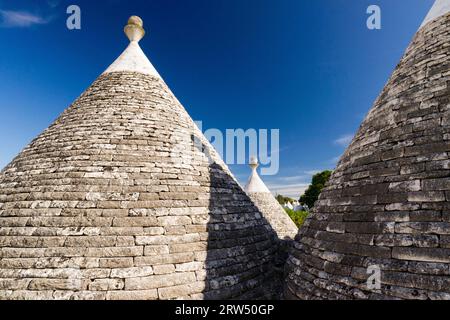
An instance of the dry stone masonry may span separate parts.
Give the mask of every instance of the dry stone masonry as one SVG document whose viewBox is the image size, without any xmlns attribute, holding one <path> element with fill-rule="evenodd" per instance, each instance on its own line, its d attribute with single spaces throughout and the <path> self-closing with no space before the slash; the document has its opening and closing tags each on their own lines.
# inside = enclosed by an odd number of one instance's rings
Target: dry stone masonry
<svg viewBox="0 0 450 320">
<path fill-rule="evenodd" d="M 255 178 L 245 193 L 137 44 L 145 34 L 141 18 L 132 17 L 124 30 L 131 42 L 120 57 L 47 129 L 28 145 L 0 174 L 0 299 L 278 299 L 281 292 L 280 254 L 284 243 L 278 238 L 291 237 L 295 231 L 261 180 Z M 361 126 L 304 226 L 295 238 L 285 269 L 284 294 L 287 299 L 450 299 L 450 0 L 438 0 L 413 40 L 391 78 Z M 381 288 L 367 287 L 369 266 L 381 269 Z"/>
<path fill-rule="evenodd" d="M 132 42 L 122 56 L 103 74 L 47 129 L 34 140 L 0 173 L 0 299 L 171 299 L 175 298 L 210 299 L 252 299 L 277 297 L 281 280 L 273 267 L 279 242 L 270 225 L 238 184 L 228 169 L 144 55 L 138 44 L 143 35 L 142 21 L 136 17 L 131 19 L 125 31 Z"/>
<path fill-rule="evenodd" d="M 439 0 L 427 18 L 427 23 L 418 31 L 394 73 L 361 126 L 353 141 L 339 163 L 329 183 L 315 206 L 313 215 L 308 219 L 296 239 L 295 245 L 288 260 L 285 297 L 291 299 L 450 299 L 450 0 Z M 381 289 L 369 289 L 367 283 L 369 266 L 378 266 L 381 270 Z"/>
</svg>

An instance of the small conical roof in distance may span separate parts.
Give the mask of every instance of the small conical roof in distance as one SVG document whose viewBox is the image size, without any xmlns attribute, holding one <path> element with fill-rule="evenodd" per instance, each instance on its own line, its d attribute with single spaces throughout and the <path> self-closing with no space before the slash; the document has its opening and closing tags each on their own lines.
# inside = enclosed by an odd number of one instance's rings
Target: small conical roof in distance
<svg viewBox="0 0 450 320">
<path fill-rule="evenodd" d="M 292 239 L 296 236 L 298 229 L 295 224 L 275 198 L 259 176 L 257 172 L 258 160 L 256 157 L 251 157 L 250 164 L 252 171 L 245 189 L 246 192 L 253 201 L 263 215 L 269 222 L 277 234 L 279 238 L 283 239 L 287 238 Z"/>
<path fill-rule="evenodd" d="M 271 193 L 270 191 L 258 175 L 257 168 L 259 166 L 258 161 L 256 157 L 251 157 L 250 165 L 251 169 L 252 169 L 251 174 L 245 187 L 245 191 L 248 193 Z"/>
</svg>

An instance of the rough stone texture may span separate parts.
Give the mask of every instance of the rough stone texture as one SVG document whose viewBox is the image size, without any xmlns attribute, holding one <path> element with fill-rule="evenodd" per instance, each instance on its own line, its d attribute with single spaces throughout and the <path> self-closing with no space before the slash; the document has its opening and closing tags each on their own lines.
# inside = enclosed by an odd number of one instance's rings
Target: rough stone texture
<svg viewBox="0 0 450 320">
<path fill-rule="evenodd" d="M 251 299 L 276 297 L 281 281 L 273 266 L 278 246 L 276 234 L 239 185 L 183 108 L 160 78 L 133 72 L 114 72 L 102 75 L 91 87 L 46 130 L 34 140 L 0 174 L 0 299 L 170 299 L 174 298 L 215 299 Z"/>
<path fill-rule="evenodd" d="M 290 299 L 450 299 L 450 251 L 449 247 L 450 223 L 450 24 L 450 14 L 446 14 L 420 29 L 341 160 L 328 185 L 315 205 L 314 212 L 296 238 L 296 242 L 287 263 L 287 274 L 285 296 Z M 367 269 L 368 265 L 378 265 L 381 269 L 381 290 L 369 290 L 367 286 Z"/>
<path fill-rule="evenodd" d="M 298 233 L 298 229 L 295 224 L 271 193 L 255 192 L 247 193 L 264 217 L 270 224 L 273 229 L 277 234 L 280 239 L 294 239 L 297 233 Z"/>
</svg>

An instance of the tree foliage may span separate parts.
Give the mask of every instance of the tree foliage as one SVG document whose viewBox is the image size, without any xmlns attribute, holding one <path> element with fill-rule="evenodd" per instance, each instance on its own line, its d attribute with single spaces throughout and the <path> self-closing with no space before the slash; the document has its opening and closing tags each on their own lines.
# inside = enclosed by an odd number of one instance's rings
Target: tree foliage
<svg viewBox="0 0 450 320">
<path fill-rule="evenodd" d="M 286 212 L 296 225 L 296 226 L 300 228 L 302 226 L 308 215 L 308 212 L 304 211 L 295 211 L 291 209 L 285 208 L 285 210 Z"/>
<path fill-rule="evenodd" d="M 303 205 L 307 205 L 311 209 L 314 205 L 314 204 L 318 199 L 321 192 L 325 185 L 331 177 L 332 171 L 327 170 L 317 174 L 313 176 L 311 184 L 305 192 L 300 198 L 300 203 Z"/>
</svg>

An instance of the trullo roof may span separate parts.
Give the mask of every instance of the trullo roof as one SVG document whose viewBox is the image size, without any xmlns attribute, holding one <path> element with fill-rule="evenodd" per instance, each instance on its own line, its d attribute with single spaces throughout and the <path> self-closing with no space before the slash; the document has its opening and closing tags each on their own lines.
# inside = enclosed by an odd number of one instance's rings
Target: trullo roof
<svg viewBox="0 0 450 320">
<path fill-rule="evenodd" d="M 228 169 L 161 78 L 140 48 L 138 42 L 144 35 L 142 19 L 133 16 L 124 30 L 131 41 L 128 48 L 53 124 L 29 144 L 0 174 L 0 299 L 81 299 L 264 298 L 274 297 L 280 282 L 272 268 L 277 239 L 270 226 L 235 180 Z"/>
<path fill-rule="evenodd" d="M 314 212 L 300 231 L 297 242 L 288 261 L 286 298 L 314 299 L 450 299 L 450 183 L 450 0 L 438 0 L 408 48 L 402 59 L 353 139 L 314 208 Z"/>
</svg>

